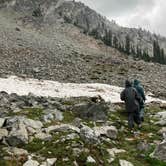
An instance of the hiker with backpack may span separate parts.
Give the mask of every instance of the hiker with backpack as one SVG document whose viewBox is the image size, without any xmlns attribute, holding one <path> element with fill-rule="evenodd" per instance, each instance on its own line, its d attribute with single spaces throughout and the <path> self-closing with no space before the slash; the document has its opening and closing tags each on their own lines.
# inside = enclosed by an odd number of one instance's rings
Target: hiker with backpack
<svg viewBox="0 0 166 166">
<path fill-rule="evenodd" d="M 135 79 L 134 81 L 134 85 L 133 86 L 137 91 L 139 95 L 141 98 L 141 100 L 139 100 L 140 110 L 139 112 L 141 121 L 144 121 L 144 104 L 146 99 L 145 96 L 144 90 L 139 80 Z"/>
<path fill-rule="evenodd" d="M 137 127 L 141 127 L 141 120 L 139 114 L 140 107 L 139 103 L 139 99 L 140 101 L 141 99 L 138 93 L 134 87 L 133 87 L 131 82 L 127 80 L 126 79 L 125 85 L 125 89 L 121 92 L 120 96 L 121 100 L 125 102 L 126 112 L 127 110 L 128 116 L 128 124 L 130 129 L 132 130 L 134 127 L 134 122 L 139 126 Z"/>
</svg>

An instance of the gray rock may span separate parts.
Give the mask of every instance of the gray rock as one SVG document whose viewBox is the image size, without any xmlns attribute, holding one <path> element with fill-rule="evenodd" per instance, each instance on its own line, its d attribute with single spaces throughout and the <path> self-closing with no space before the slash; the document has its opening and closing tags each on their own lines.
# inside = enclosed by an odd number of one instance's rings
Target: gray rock
<svg viewBox="0 0 166 166">
<path fill-rule="evenodd" d="M 51 140 L 52 136 L 52 135 L 42 132 L 38 132 L 40 133 L 35 134 L 35 138 L 36 138 L 46 141 Z"/>
<path fill-rule="evenodd" d="M 166 111 L 162 111 L 164 112 L 158 112 L 155 117 L 162 119 L 166 119 Z"/>
<path fill-rule="evenodd" d="M 72 140 L 80 137 L 79 136 L 79 135 L 75 133 L 74 133 L 67 135 L 65 138 L 65 140 Z"/>
<path fill-rule="evenodd" d="M 28 133 L 26 129 L 26 127 L 23 123 L 19 123 L 17 127 L 13 127 L 12 129 L 9 133 L 9 134 L 6 139 L 7 143 L 12 146 L 16 146 L 21 145 L 28 143 Z"/>
<path fill-rule="evenodd" d="M 81 124 L 82 120 L 83 119 L 77 118 L 76 117 L 72 123 L 73 125 L 79 128 L 81 127 L 82 123 Z"/>
<path fill-rule="evenodd" d="M 122 149 L 113 148 L 111 149 L 107 149 L 107 151 L 109 154 L 110 158 L 115 158 L 116 156 L 116 154 L 123 153 L 127 152 L 126 151 Z"/>
<path fill-rule="evenodd" d="M 28 151 L 20 148 L 12 147 L 8 147 L 3 149 L 4 150 L 10 155 L 19 156 L 17 157 L 24 155 L 28 156 L 26 155 L 28 155 Z"/>
<path fill-rule="evenodd" d="M 94 130 L 87 126 L 83 126 L 83 128 L 81 128 L 80 133 L 80 137 L 86 142 L 90 144 L 95 144 L 99 143 L 99 141 L 98 137 L 95 133 Z"/>
<path fill-rule="evenodd" d="M 57 132 L 64 131 L 62 132 L 69 131 L 80 133 L 80 129 L 76 127 L 69 124 L 60 124 L 62 125 L 48 126 L 50 127 L 46 128 L 46 132 L 48 133 L 51 132 Z"/>
<path fill-rule="evenodd" d="M 74 111 L 78 117 L 83 118 L 81 119 L 95 120 L 93 121 L 102 120 L 106 120 L 107 118 L 107 113 L 109 109 L 108 105 L 104 102 L 94 103 L 95 102 L 90 102 L 88 103 L 84 103 L 78 104 L 74 106 L 73 105 L 72 111 Z"/>
<path fill-rule="evenodd" d="M 151 156 L 152 157 L 156 158 L 160 160 L 162 160 L 166 162 L 166 141 L 161 142 L 158 146 L 157 146 L 155 150 Z"/>
<path fill-rule="evenodd" d="M 54 121 L 54 115 L 51 113 L 48 114 L 43 116 L 43 118 L 44 122 L 48 123 L 52 121 L 53 119 Z"/>
<path fill-rule="evenodd" d="M 9 136 L 8 135 L 8 131 L 5 129 L 0 129 L 0 141 L 5 137 Z"/>
<path fill-rule="evenodd" d="M 158 133 L 162 135 L 165 141 L 166 139 L 166 127 L 163 127 Z"/>
<path fill-rule="evenodd" d="M 156 125 L 165 126 L 166 124 L 166 119 L 162 119 L 159 121 L 155 122 Z"/>
<path fill-rule="evenodd" d="M 116 127 L 112 126 L 104 126 L 100 127 L 94 127 L 93 129 L 95 133 L 98 137 L 104 135 L 108 137 L 108 138 L 115 139 L 117 138 L 118 130 L 117 131 Z"/>
<path fill-rule="evenodd" d="M 130 162 L 125 160 L 120 160 L 119 162 L 120 166 L 132 166 L 134 165 Z"/>
<path fill-rule="evenodd" d="M 5 120 L 4 118 L 0 118 L 0 128 L 3 127 Z"/>
<path fill-rule="evenodd" d="M 145 152 L 149 150 L 150 147 L 148 143 L 144 141 L 145 142 L 141 142 L 137 145 L 137 149 L 140 151 L 145 151 Z"/>
<path fill-rule="evenodd" d="M 63 113 L 57 110 L 54 112 L 55 118 L 56 120 L 61 121 L 62 121 L 64 117 L 63 118 Z"/>
<path fill-rule="evenodd" d="M 51 158 L 46 160 L 47 166 L 53 166 L 57 160 L 56 158 Z"/>
<path fill-rule="evenodd" d="M 29 119 L 25 118 L 24 120 L 23 118 L 23 123 L 24 123 L 26 127 L 30 127 L 34 129 L 41 129 L 43 126 L 42 122 L 40 121 Z"/>
<path fill-rule="evenodd" d="M 96 163 L 95 159 L 93 157 L 89 156 L 87 157 L 87 161 L 85 162 L 90 163 Z"/>
<path fill-rule="evenodd" d="M 33 160 L 29 159 L 31 160 L 29 160 L 22 165 L 24 166 L 39 166 L 39 163 L 37 161 Z"/>
</svg>

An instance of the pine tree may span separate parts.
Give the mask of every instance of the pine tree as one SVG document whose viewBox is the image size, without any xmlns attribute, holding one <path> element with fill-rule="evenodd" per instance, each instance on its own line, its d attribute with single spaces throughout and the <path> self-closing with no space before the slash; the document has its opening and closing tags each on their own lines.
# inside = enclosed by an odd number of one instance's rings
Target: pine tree
<svg viewBox="0 0 166 166">
<path fill-rule="evenodd" d="M 114 48 L 118 48 L 118 40 L 116 36 L 117 35 L 114 35 L 113 40 L 113 46 Z"/>
<path fill-rule="evenodd" d="M 125 51 L 129 56 L 130 52 L 130 48 L 131 50 L 130 45 L 130 39 L 129 35 L 127 35 L 125 41 Z"/>
<path fill-rule="evenodd" d="M 107 31 L 106 29 L 105 34 L 105 35 L 103 39 L 103 40 L 105 44 L 112 47 L 112 34 L 111 30 Z"/>
<path fill-rule="evenodd" d="M 165 56 L 164 49 L 162 48 L 160 52 L 161 56 L 160 63 L 162 64 L 166 64 L 165 59 L 166 61 Z"/>
</svg>

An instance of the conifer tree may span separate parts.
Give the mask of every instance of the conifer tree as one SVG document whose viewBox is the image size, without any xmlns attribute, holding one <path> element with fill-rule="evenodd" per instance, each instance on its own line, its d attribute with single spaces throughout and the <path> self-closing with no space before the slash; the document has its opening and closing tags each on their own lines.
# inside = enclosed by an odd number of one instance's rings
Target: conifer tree
<svg viewBox="0 0 166 166">
<path fill-rule="evenodd" d="M 130 48 L 131 50 L 130 45 L 130 39 L 129 35 L 127 35 L 125 41 L 125 51 L 129 56 L 130 52 Z"/>
</svg>

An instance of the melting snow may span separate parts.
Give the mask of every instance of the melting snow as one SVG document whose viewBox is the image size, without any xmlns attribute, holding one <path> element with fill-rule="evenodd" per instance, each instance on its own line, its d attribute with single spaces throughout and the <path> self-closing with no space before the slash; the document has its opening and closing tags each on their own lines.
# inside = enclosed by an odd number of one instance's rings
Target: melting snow
<svg viewBox="0 0 166 166">
<path fill-rule="evenodd" d="M 123 89 L 123 88 L 115 86 L 104 84 L 92 83 L 94 84 L 84 84 L 66 83 L 62 83 L 53 81 L 32 79 L 28 79 L 20 78 L 15 76 L 11 76 L 7 78 L 0 78 L 0 91 L 4 91 L 10 94 L 11 93 L 16 93 L 19 95 L 27 95 L 30 93 L 32 93 L 37 96 L 43 96 L 58 97 L 62 98 L 69 97 L 75 97 L 86 96 L 90 97 L 94 96 L 99 95 L 106 101 L 109 101 L 113 103 L 117 103 L 121 102 L 120 97 L 120 93 Z M 152 96 L 147 96 L 147 102 L 151 102 L 154 101 L 159 102 L 166 103 L 166 101 L 151 97 Z"/>
</svg>

